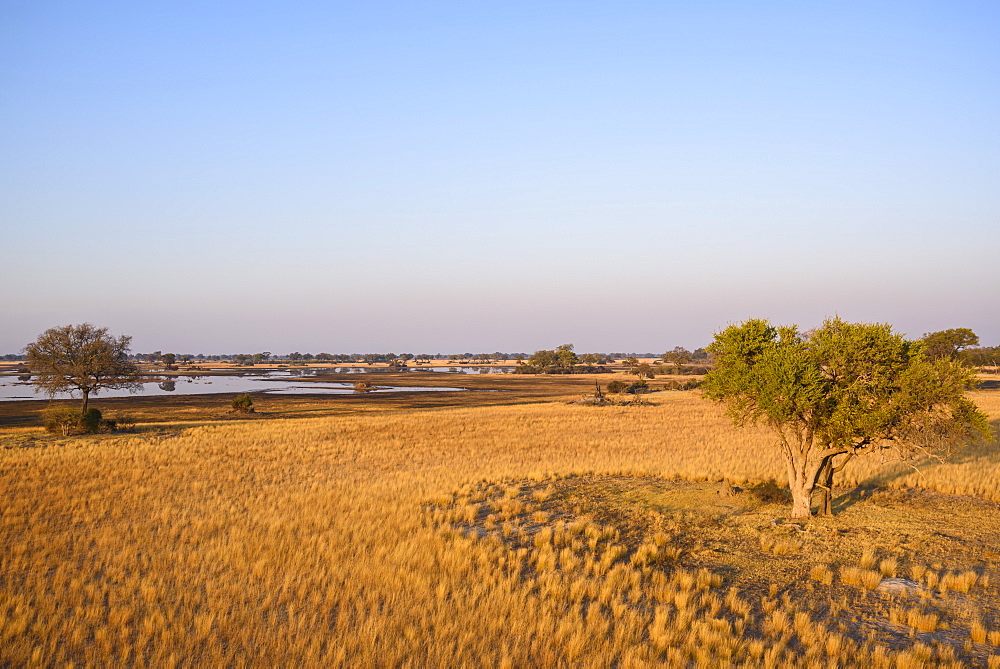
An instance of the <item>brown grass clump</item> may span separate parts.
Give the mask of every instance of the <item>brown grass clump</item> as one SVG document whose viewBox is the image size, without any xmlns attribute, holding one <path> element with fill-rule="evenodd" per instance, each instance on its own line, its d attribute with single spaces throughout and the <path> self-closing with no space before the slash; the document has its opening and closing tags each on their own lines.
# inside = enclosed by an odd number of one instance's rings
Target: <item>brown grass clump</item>
<svg viewBox="0 0 1000 669">
<path fill-rule="evenodd" d="M 881 575 L 886 578 L 893 578 L 896 576 L 899 566 L 898 561 L 894 556 L 880 561 L 878 568 Z"/>
<path fill-rule="evenodd" d="M 873 590 L 878 586 L 882 579 L 882 575 L 877 571 L 855 566 L 847 566 L 840 569 L 840 580 L 844 584 L 863 588 L 869 590 Z"/>
<path fill-rule="evenodd" d="M 813 565 L 810 571 L 810 578 L 823 584 L 828 586 L 832 584 L 833 580 L 834 572 L 830 569 L 828 565 L 823 564 Z"/>
<path fill-rule="evenodd" d="M 978 643 L 986 643 L 988 638 L 988 631 L 980 620 L 974 620 L 970 627 L 970 636 L 973 642 Z"/>
</svg>

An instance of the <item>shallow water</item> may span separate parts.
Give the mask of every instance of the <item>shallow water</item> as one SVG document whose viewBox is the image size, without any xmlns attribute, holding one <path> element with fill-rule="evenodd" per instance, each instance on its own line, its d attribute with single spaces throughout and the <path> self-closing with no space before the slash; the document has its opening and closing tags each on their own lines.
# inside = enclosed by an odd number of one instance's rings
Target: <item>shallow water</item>
<svg viewBox="0 0 1000 669">
<path fill-rule="evenodd" d="M 463 374 L 497 374 L 512 373 L 515 368 L 510 366 L 500 367 L 481 366 L 471 367 L 437 366 L 411 366 L 405 368 L 390 370 L 384 367 L 375 368 L 355 367 L 340 367 L 305 369 L 294 373 L 301 375 L 314 375 L 321 376 L 325 373 L 339 373 L 343 374 L 360 373 L 386 373 L 390 371 L 394 373 L 419 372 L 429 372 Z"/>
<path fill-rule="evenodd" d="M 184 395 L 223 393 L 314 394 L 355 394 L 354 383 L 342 382 L 304 382 L 255 374 L 251 375 L 188 376 L 166 377 L 143 383 L 141 391 L 132 394 L 128 390 L 102 389 L 90 397 L 108 397 Z M 14 376 L 0 377 L 0 401 L 11 401 L 41 399 L 48 399 L 46 392 L 35 393 L 33 384 L 17 380 Z M 450 391 L 459 391 L 467 389 L 454 387 L 405 387 L 376 385 L 366 393 Z M 79 398 L 79 394 L 58 393 L 53 399 Z"/>
</svg>

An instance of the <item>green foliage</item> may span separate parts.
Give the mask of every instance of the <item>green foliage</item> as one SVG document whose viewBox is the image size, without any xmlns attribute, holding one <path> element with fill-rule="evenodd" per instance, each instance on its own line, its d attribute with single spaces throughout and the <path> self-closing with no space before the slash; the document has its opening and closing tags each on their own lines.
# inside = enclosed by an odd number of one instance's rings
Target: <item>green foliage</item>
<svg viewBox="0 0 1000 669">
<path fill-rule="evenodd" d="M 701 383 L 695 379 L 688 379 L 684 380 L 667 380 L 662 387 L 666 390 L 692 390 L 700 387 Z"/>
<path fill-rule="evenodd" d="M 643 362 L 634 367 L 630 372 L 634 374 L 640 379 L 650 379 L 654 378 L 655 374 L 652 366 L 648 363 Z"/>
<path fill-rule="evenodd" d="M 639 395 L 644 393 L 649 392 L 649 387 L 647 381 L 643 379 L 640 379 L 635 382 L 629 385 L 625 390 L 626 393 Z"/>
<path fill-rule="evenodd" d="M 630 386 L 627 382 L 620 380 L 616 379 L 611 381 L 607 385 L 607 392 L 616 394 L 625 392 L 625 390 Z"/>
<path fill-rule="evenodd" d="M 95 408 L 90 408 L 81 416 L 79 424 L 82 431 L 89 433 L 96 433 L 102 430 L 102 415 L 101 411 Z"/>
<path fill-rule="evenodd" d="M 961 356 L 968 364 L 979 367 L 996 367 L 1000 366 L 1000 346 L 995 346 L 991 347 L 979 347 L 967 349 L 962 351 Z"/>
<path fill-rule="evenodd" d="M 574 352 L 572 343 L 558 346 L 555 350 L 538 350 L 530 357 L 524 366 L 519 362 L 514 373 L 573 373 L 580 360 Z"/>
<path fill-rule="evenodd" d="M 253 400 L 249 393 L 245 393 L 236 396 L 232 402 L 232 407 L 234 411 L 245 413 L 254 413 Z"/>
<path fill-rule="evenodd" d="M 728 414 L 737 425 L 760 424 L 773 430 L 787 459 L 799 513 L 808 513 L 808 499 L 820 473 L 838 453 L 854 455 L 897 446 L 904 453 L 918 451 L 946 452 L 957 445 L 991 434 L 987 419 L 963 393 L 975 380 L 970 369 L 948 358 L 928 359 L 924 344 L 907 341 L 887 324 L 852 324 L 835 317 L 811 333 L 800 333 L 795 326 L 774 327 L 759 318 L 729 327 L 717 334 L 709 350 L 716 358 L 716 366 L 707 376 L 703 385 L 707 397 L 726 404 Z"/>
<path fill-rule="evenodd" d="M 77 426 L 80 420 L 80 409 L 59 403 L 58 405 L 50 405 L 43 409 L 42 414 L 43 424 L 46 431 L 52 433 L 66 435 L 71 434 Z"/>
<path fill-rule="evenodd" d="M 674 365 L 674 373 L 678 374 L 682 373 L 684 363 L 690 362 L 693 358 L 693 354 L 684 347 L 677 346 L 670 351 L 666 352 L 661 356 L 661 360 L 665 363 L 670 363 Z"/>
<path fill-rule="evenodd" d="M 824 444 L 840 446 L 902 438 L 939 418 L 943 409 L 950 415 L 963 415 L 975 422 L 955 425 L 967 437 L 986 428 L 985 419 L 962 393 L 975 382 L 969 371 L 947 360 L 928 360 L 923 354 L 922 347 L 904 339 L 885 324 L 851 324 L 835 318 L 807 336 L 799 333 L 795 327 L 772 328 L 766 321 L 754 320 L 722 331 L 709 349 L 718 356 L 716 369 L 707 375 L 704 386 L 708 398 L 726 402 L 730 416 L 739 424 L 763 423 L 776 428 L 798 425 L 811 429 Z"/>
<path fill-rule="evenodd" d="M 956 328 L 942 331 L 924 334 L 921 340 L 925 345 L 927 356 L 932 359 L 958 359 L 960 351 L 965 348 L 979 345 L 979 337 L 969 328 Z"/>
<path fill-rule="evenodd" d="M 135 423 L 134 419 L 128 414 L 119 413 L 114 418 L 104 419 L 101 411 L 95 408 L 90 408 L 81 416 L 79 409 L 63 404 L 58 405 L 51 405 L 42 411 L 43 425 L 48 432 L 66 436 L 80 432 L 88 433 L 113 432 L 134 427 Z"/>
</svg>

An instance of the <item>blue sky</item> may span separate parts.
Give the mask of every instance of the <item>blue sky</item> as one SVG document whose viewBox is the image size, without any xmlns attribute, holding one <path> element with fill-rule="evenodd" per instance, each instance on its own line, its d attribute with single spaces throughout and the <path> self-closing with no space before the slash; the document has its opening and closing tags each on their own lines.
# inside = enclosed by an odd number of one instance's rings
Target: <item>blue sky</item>
<svg viewBox="0 0 1000 669">
<path fill-rule="evenodd" d="M 427 3 L 41 2 L 0 2 L 0 314 L 0 352 L 17 351 L 48 326 L 89 321 L 134 336 L 134 349 L 187 352 L 288 351 L 530 351 L 572 341 L 579 350 L 660 350 L 704 345 L 724 325 L 754 316 L 811 327 L 836 313 L 849 320 L 889 322 L 910 335 L 953 327 L 972 327 L 988 345 L 1000 343 L 1000 122 L 1000 6 L 985 2 Z"/>
</svg>

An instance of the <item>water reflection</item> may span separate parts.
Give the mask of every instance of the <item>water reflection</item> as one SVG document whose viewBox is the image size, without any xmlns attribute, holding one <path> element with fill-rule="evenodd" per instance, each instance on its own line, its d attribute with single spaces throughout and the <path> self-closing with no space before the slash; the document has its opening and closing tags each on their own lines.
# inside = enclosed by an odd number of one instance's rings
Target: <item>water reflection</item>
<svg viewBox="0 0 1000 669">
<path fill-rule="evenodd" d="M 167 392 L 175 392 L 176 388 L 176 382 L 172 380 L 167 381 L 159 382 L 158 386 L 162 391 Z"/>
</svg>

